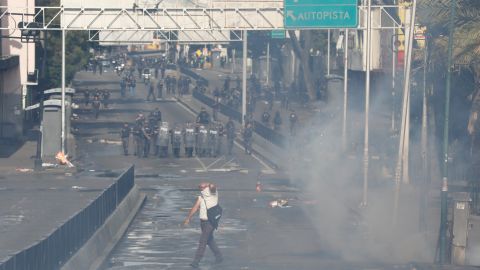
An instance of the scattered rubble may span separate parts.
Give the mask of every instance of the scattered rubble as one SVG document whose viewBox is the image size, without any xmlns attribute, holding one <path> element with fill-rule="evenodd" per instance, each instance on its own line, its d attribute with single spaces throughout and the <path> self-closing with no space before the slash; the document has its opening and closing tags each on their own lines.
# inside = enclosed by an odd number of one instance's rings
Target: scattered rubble
<svg viewBox="0 0 480 270">
<path fill-rule="evenodd" d="M 276 199 L 278 200 L 271 201 L 269 204 L 271 208 L 275 208 L 277 207 L 281 208 L 292 207 L 288 205 L 288 200 L 282 199 Z"/>
<path fill-rule="evenodd" d="M 18 172 L 22 172 L 24 173 L 29 172 L 33 172 L 33 169 L 27 168 L 16 168 L 17 173 Z"/>
</svg>

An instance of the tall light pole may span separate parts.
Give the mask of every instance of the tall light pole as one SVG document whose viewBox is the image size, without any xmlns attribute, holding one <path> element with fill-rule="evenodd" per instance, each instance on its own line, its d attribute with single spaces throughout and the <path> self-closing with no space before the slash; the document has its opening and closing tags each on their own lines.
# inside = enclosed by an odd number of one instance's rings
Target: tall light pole
<svg viewBox="0 0 480 270">
<path fill-rule="evenodd" d="M 330 54 L 331 54 L 330 50 L 331 34 L 330 29 L 328 29 L 327 32 L 327 76 L 331 75 L 330 74 Z"/>
<path fill-rule="evenodd" d="M 62 75 L 61 84 L 61 114 L 62 112 L 61 119 L 61 149 L 62 153 L 65 153 L 65 140 L 66 136 L 65 125 L 66 116 L 65 103 L 65 45 L 66 47 L 65 36 L 66 34 L 65 29 L 62 29 L 62 66 L 61 77 Z"/>
<path fill-rule="evenodd" d="M 447 237 L 446 239 L 448 216 L 448 204 L 448 162 L 449 140 L 449 122 L 451 79 L 453 56 L 453 44 L 454 22 L 456 15 L 456 11 L 455 0 L 451 0 L 449 24 L 448 56 L 447 69 L 445 105 L 444 128 L 443 154 L 444 158 L 443 163 L 443 177 L 441 193 L 441 200 L 440 235 L 439 260 L 441 264 L 447 263 Z"/>
<path fill-rule="evenodd" d="M 395 225 L 397 221 L 397 217 L 399 204 L 400 189 L 402 174 L 408 173 L 408 166 L 406 171 L 404 167 L 408 165 L 408 146 L 409 144 L 408 139 L 409 127 L 410 85 L 411 62 L 413 46 L 414 29 L 416 10 L 416 0 L 413 0 L 412 9 L 410 13 L 410 17 L 407 21 L 409 24 L 405 31 L 409 34 L 407 35 L 406 54 L 405 73 L 402 106 L 402 111 L 400 131 L 399 149 L 398 152 L 395 174 L 395 183 L 394 206 L 392 223 Z"/>
<path fill-rule="evenodd" d="M 242 122 L 244 126 L 245 124 L 246 110 L 247 103 L 246 105 L 247 93 L 247 60 L 248 50 L 247 45 L 248 39 L 246 30 L 244 30 L 243 35 L 243 56 L 242 77 L 242 115 L 241 124 Z"/>
<path fill-rule="evenodd" d="M 347 115 L 348 93 L 348 29 L 347 27 L 344 31 L 344 86 L 344 94 L 343 115 L 342 136 L 342 142 L 343 150 L 346 151 L 347 147 L 347 140 L 346 129 Z"/>
<path fill-rule="evenodd" d="M 366 206 L 368 199 L 368 180 L 369 158 L 369 113 L 370 91 L 370 81 L 371 59 L 371 0 L 367 0 L 368 1 L 367 18 L 367 27 L 366 50 L 366 71 L 365 94 L 365 116 L 364 139 L 364 155 L 363 160 L 364 164 L 363 173 L 363 189 L 362 206 Z"/>
</svg>

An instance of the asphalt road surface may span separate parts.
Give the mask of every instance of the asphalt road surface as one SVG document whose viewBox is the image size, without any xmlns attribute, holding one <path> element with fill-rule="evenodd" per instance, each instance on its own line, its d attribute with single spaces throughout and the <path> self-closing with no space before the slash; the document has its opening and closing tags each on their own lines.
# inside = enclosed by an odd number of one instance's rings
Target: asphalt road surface
<svg viewBox="0 0 480 270">
<path fill-rule="evenodd" d="M 308 216 L 309 207 L 305 202 L 312 198 L 305 198 L 289 181 L 283 172 L 272 169 L 263 161 L 256 157 L 244 154 L 238 146 L 232 156 L 222 155 L 217 158 L 185 158 L 182 151 L 182 158 L 160 158 L 156 157 L 142 158 L 123 155 L 119 134 L 123 122 L 132 123 L 139 112 L 148 113 L 157 107 L 161 109 L 163 121 L 182 124 L 195 119 L 195 114 L 171 98 L 146 103 L 147 90 L 139 80 L 136 98 L 121 99 L 119 92 L 119 77 L 109 71 L 102 76 L 82 72 L 76 75 L 76 88 L 78 92 L 74 100 L 81 105 L 75 112 L 79 117 L 74 123 L 78 147 L 78 165 L 85 170 L 103 172 L 109 175 L 118 174 L 130 165 L 135 164 L 136 182 L 148 196 L 146 203 L 105 264 L 105 269 L 189 269 L 197 246 L 200 233 L 197 215 L 187 227 L 180 226 L 198 195 L 196 188 L 202 180 L 218 183 L 220 202 L 224 209 L 224 215 L 215 236 L 225 259 L 221 265 L 213 265 L 213 254 L 207 249 L 200 269 L 413 269 L 406 266 L 389 266 L 367 263 L 349 263 L 342 260 L 341 255 L 330 251 L 321 241 L 318 233 Z M 101 110 L 99 119 L 94 119 L 89 107 L 84 107 L 82 90 L 86 87 L 112 90 L 110 109 Z M 278 199 L 290 200 L 287 208 L 271 208 L 268 203 Z M 255 192 L 257 181 L 262 182 L 263 192 Z"/>
<path fill-rule="evenodd" d="M 85 73 L 81 73 L 76 76 L 78 93 L 75 98 L 80 107 L 76 112 L 79 118 L 75 122 L 80 166 L 87 170 L 102 171 L 115 174 L 132 164 L 136 165 L 136 182 L 148 195 L 147 202 L 105 265 L 105 269 L 188 269 L 197 246 L 200 231 L 197 216 L 187 228 L 180 226 L 197 196 L 196 186 L 202 181 L 210 181 L 218 183 L 221 203 L 224 208 L 225 213 L 216 237 L 225 257 L 224 264 L 213 266 L 213 255 L 208 250 L 201 264 L 202 269 L 314 269 L 316 264 L 316 256 L 321 253 L 319 244 L 314 236 L 316 232 L 308 222 L 301 209 L 293 204 L 291 208 L 273 209 L 268 206 L 270 201 L 279 198 L 295 198 L 297 189 L 291 187 L 281 172 L 276 172 L 264 162 L 255 157 L 244 154 L 242 149 L 236 147 L 232 156 L 223 155 L 217 158 L 160 158 L 156 157 L 140 158 L 133 156 L 123 156 L 119 136 L 121 124 L 125 122 L 131 123 L 140 111 L 147 113 L 159 106 L 164 121 L 171 123 L 184 123 L 188 120 L 193 121 L 195 116 L 191 111 L 172 100 L 145 102 L 146 90 L 142 84 L 138 83 L 137 96 L 129 101 L 120 100 L 118 77 L 111 73 L 106 73 L 102 76 Z M 111 100 L 119 100 L 100 112 L 99 120 L 94 119 L 89 107 L 84 107 L 82 90 L 87 87 L 91 89 L 110 89 L 112 93 Z M 255 190 L 257 180 L 262 182 L 265 191 L 258 194 Z"/>
</svg>

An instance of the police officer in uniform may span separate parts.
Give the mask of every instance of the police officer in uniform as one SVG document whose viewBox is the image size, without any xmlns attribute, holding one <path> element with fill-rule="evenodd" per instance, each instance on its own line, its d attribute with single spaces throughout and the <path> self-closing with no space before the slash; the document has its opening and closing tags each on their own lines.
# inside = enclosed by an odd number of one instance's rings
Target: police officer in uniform
<svg viewBox="0 0 480 270">
<path fill-rule="evenodd" d="M 227 150 L 229 155 L 231 155 L 232 154 L 233 146 L 236 135 L 235 125 L 231 117 L 229 120 L 226 125 L 225 127 L 226 131 L 227 143 Z"/>
<path fill-rule="evenodd" d="M 216 157 L 218 153 L 217 151 L 218 141 L 218 132 L 215 125 L 213 124 L 212 124 L 209 129 L 208 132 L 208 148 L 207 152 L 209 156 L 214 157 Z"/>
<path fill-rule="evenodd" d="M 267 127 L 269 126 L 270 122 L 270 117 L 271 117 L 268 111 L 266 109 L 262 115 L 262 123 Z"/>
<path fill-rule="evenodd" d="M 93 114 L 94 112 L 95 119 L 99 119 L 98 118 L 99 115 L 101 102 L 99 97 L 97 96 L 95 96 L 94 100 L 92 102 Z"/>
<path fill-rule="evenodd" d="M 200 126 L 198 131 L 196 145 L 196 152 L 197 156 L 201 157 L 205 156 L 207 152 L 208 142 L 208 131 L 204 125 Z"/>
<path fill-rule="evenodd" d="M 251 154 L 251 150 L 253 138 L 253 127 L 251 123 L 247 123 L 244 129 L 243 136 L 244 141 L 244 145 L 245 153 L 249 155 Z"/>
<path fill-rule="evenodd" d="M 167 122 L 163 122 L 159 129 L 156 144 L 157 148 L 158 146 L 159 157 L 166 157 L 168 156 L 169 136 L 168 124 Z"/>
<path fill-rule="evenodd" d="M 136 157 L 140 157 L 142 156 L 143 148 L 143 137 L 142 126 L 138 124 L 137 123 L 133 129 L 134 147 L 134 155 L 138 156 Z"/>
<path fill-rule="evenodd" d="M 122 143 L 124 154 L 126 156 L 128 155 L 129 139 L 131 130 L 127 123 L 126 122 L 121 130 L 120 135 Z"/>
<path fill-rule="evenodd" d="M 186 126 L 183 131 L 184 141 L 185 151 L 185 155 L 188 157 L 192 157 L 193 155 L 193 149 L 195 145 L 195 130 L 193 126 L 190 122 L 187 122 Z"/>
<path fill-rule="evenodd" d="M 217 154 L 220 155 L 222 154 L 223 150 L 223 140 L 224 142 L 225 131 L 224 126 L 222 122 L 218 121 L 216 125 L 218 133 L 217 148 Z"/>
<path fill-rule="evenodd" d="M 180 156 L 180 152 L 182 137 L 182 131 L 178 125 L 176 125 L 174 129 L 171 132 L 172 139 L 171 140 L 172 146 L 172 150 L 174 157 L 179 158 Z"/>
<path fill-rule="evenodd" d="M 295 130 L 296 124 L 298 120 L 298 118 L 294 110 L 292 110 L 289 117 L 290 127 L 290 135 L 295 135 Z"/>
<path fill-rule="evenodd" d="M 84 92 L 84 96 L 85 106 L 88 106 L 90 102 L 90 92 L 87 88 Z"/>
<path fill-rule="evenodd" d="M 153 135 L 153 131 L 151 127 L 149 125 L 145 124 L 142 129 L 144 144 L 143 153 L 143 157 L 146 158 L 148 157 L 150 152 L 151 140 Z"/>
<path fill-rule="evenodd" d="M 210 116 L 204 107 L 202 107 L 200 112 L 197 117 L 196 122 L 199 124 L 204 125 L 208 125 L 210 122 Z"/>
</svg>

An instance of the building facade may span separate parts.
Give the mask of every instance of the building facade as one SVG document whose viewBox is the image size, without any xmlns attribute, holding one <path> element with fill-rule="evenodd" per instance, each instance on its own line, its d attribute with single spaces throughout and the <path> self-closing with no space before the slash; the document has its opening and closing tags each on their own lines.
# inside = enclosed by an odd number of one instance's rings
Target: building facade
<svg viewBox="0 0 480 270">
<path fill-rule="evenodd" d="M 36 74 L 35 65 L 35 43 L 26 43 L 21 37 L 21 32 L 18 30 L 2 30 L 0 41 L 0 139 L 12 139 L 21 138 L 24 133 L 25 114 L 24 109 L 26 106 L 26 99 L 29 87 L 33 84 L 31 80 L 32 74 Z M 0 6 L 5 6 L 24 7 L 28 9 L 29 14 L 33 14 L 35 9 L 35 0 L 0 0 Z M 18 16 L 12 16 L 7 20 L 1 21 L 3 27 L 13 24 L 17 24 L 23 20 L 31 20 L 33 16 L 24 17 Z"/>
</svg>

